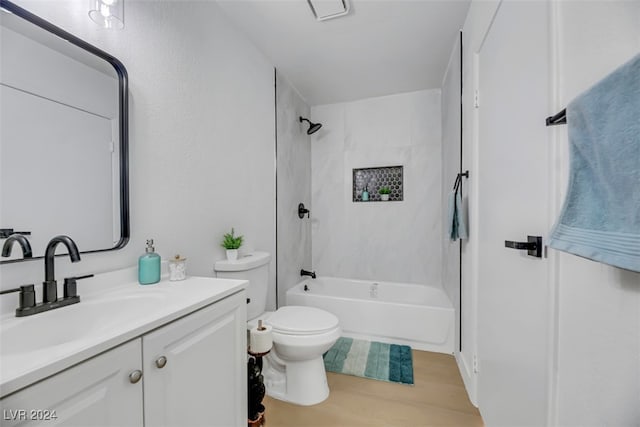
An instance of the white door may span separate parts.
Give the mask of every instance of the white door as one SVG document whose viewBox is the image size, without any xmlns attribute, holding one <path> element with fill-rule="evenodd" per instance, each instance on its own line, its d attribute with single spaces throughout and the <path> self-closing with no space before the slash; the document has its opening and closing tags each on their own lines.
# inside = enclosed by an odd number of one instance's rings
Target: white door
<svg viewBox="0 0 640 427">
<path fill-rule="evenodd" d="M 548 3 L 541 1 L 521 2 L 503 1 L 478 53 L 479 111 L 478 145 L 479 159 L 478 182 L 479 250 L 478 305 L 478 401 L 480 411 L 487 425 L 538 426 L 547 424 L 548 400 L 548 331 L 550 319 L 550 303 L 547 274 L 548 264 L 547 259 L 528 256 L 526 251 L 505 248 L 505 240 L 526 242 L 528 235 L 544 236 L 548 229 L 548 131 L 543 121 L 549 114 L 549 56 Z"/>
<path fill-rule="evenodd" d="M 16 426 L 76 426 L 80 427 L 101 426 L 135 426 L 142 427 L 143 421 L 141 366 L 141 339 L 136 339 L 51 377 L 1 400 L 2 419 L 0 423 L 3 427 Z"/>
<path fill-rule="evenodd" d="M 144 395 L 145 425 L 149 427 L 166 426 L 246 426 L 247 410 L 246 326 L 246 294 L 241 292 L 174 322 L 151 333 L 143 336 Z"/>
</svg>

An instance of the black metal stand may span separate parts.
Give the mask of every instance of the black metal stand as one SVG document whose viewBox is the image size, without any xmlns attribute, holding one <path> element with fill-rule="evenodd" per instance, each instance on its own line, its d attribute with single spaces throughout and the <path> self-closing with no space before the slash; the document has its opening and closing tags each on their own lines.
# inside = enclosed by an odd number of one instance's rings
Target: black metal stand
<svg viewBox="0 0 640 427">
<path fill-rule="evenodd" d="M 248 426 L 257 427 L 264 424 L 264 418 L 265 408 L 262 403 L 266 390 L 264 384 L 264 378 L 262 374 L 263 364 L 263 357 L 270 352 L 260 353 L 255 353 L 248 351 L 249 356 L 248 365 Z"/>
</svg>

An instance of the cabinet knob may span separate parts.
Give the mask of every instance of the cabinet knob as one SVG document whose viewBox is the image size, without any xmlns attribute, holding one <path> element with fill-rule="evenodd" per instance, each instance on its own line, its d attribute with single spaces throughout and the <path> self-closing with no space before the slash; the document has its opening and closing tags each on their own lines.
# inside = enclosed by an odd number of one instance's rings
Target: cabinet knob
<svg viewBox="0 0 640 427">
<path fill-rule="evenodd" d="M 135 384 L 139 382 L 143 375 L 142 371 L 140 370 L 133 370 L 129 375 L 129 381 L 133 384 Z"/>
<path fill-rule="evenodd" d="M 156 367 L 161 369 L 162 368 L 167 364 L 167 358 L 164 356 L 162 356 L 155 360 Z"/>
</svg>

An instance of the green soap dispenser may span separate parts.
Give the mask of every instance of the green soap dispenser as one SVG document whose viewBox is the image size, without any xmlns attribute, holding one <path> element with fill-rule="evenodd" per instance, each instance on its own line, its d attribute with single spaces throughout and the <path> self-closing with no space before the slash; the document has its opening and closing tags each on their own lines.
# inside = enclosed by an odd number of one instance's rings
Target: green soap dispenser
<svg viewBox="0 0 640 427">
<path fill-rule="evenodd" d="M 161 271 L 161 258 L 155 251 L 153 244 L 153 238 L 146 241 L 147 246 L 144 254 L 138 258 L 138 275 L 139 283 L 142 285 L 154 284 L 160 281 Z"/>
<path fill-rule="evenodd" d="M 362 201 L 369 201 L 369 196 L 368 187 L 369 186 L 365 185 L 364 189 L 362 192 L 361 197 Z"/>
</svg>

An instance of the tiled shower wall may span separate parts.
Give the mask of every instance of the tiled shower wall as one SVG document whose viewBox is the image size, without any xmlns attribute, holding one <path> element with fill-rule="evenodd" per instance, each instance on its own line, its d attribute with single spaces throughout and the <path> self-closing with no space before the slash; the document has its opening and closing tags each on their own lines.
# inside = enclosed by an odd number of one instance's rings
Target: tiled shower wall
<svg viewBox="0 0 640 427">
<path fill-rule="evenodd" d="M 440 90 L 425 90 L 351 102 L 311 107 L 311 121 L 323 123 L 323 128 L 311 137 L 312 169 L 312 247 L 313 267 L 319 275 L 374 280 L 440 285 L 442 265 L 441 172 L 441 135 Z M 403 165 L 403 201 L 373 203 L 353 202 L 353 169 Z"/>
<path fill-rule="evenodd" d="M 299 122 L 299 116 L 309 117 L 310 109 L 295 90 L 282 75 L 276 72 L 277 150 L 277 277 L 279 307 L 286 304 L 286 291 L 300 281 L 300 268 L 311 269 L 311 219 L 299 219 L 297 212 L 298 204 L 302 202 L 314 214 L 311 204 L 311 164 L 310 137 L 306 134 L 307 124 Z"/>
</svg>

